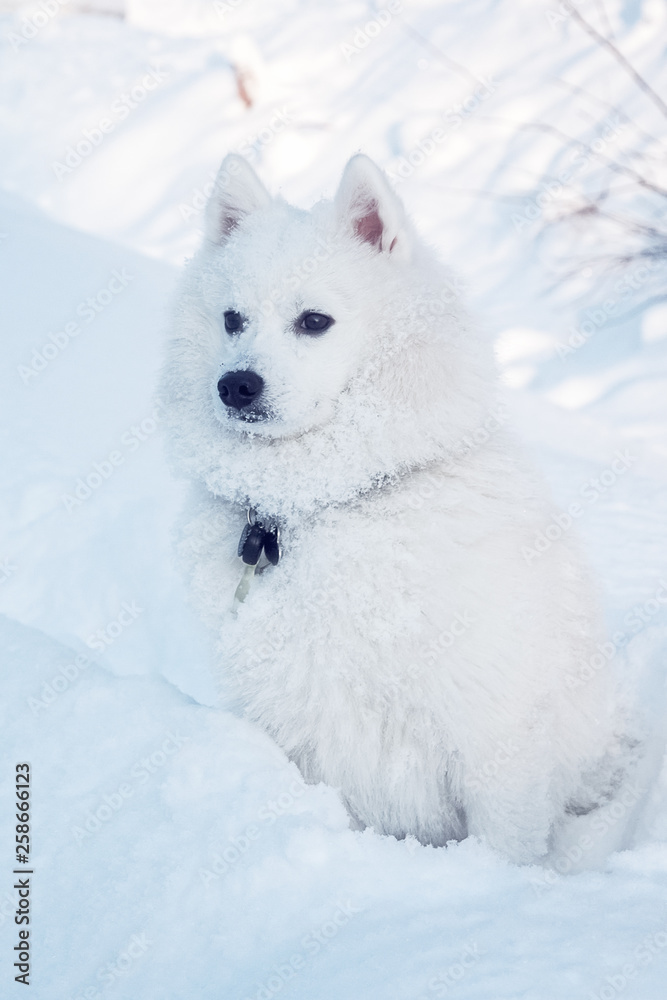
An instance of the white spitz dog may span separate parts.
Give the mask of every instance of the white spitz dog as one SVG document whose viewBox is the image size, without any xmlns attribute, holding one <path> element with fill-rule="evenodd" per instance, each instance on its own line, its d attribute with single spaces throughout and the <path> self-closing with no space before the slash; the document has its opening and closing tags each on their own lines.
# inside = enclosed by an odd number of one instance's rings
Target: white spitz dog
<svg viewBox="0 0 667 1000">
<path fill-rule="evenodd" d="M 207 235 L 185 276 L 161 395 L 178 467 L 196 483 L 197 497 L 179 542 L 203 616 L 217 632 L 219 675 L 243 713 L 271 734 L 310 782 L 324 781 L 339 790 L 355 826 L 436 845 L 475 834 L 516 862 L 544 858 L 566 817 L 599 807 L 623 780 L 632 743 L 607 665 L 591 589 L 567 531 L 541 554 L 534 541 L 556 515 L 505 427 L 505 415 L 495 396 L 492 359 L 457 298 L 453 277 L 419 239 L 383 173 L 363 154 L 350 159 L 335 198 L 304 212 L 270 196 L 245 160 L 232 154 L 224 160 L 207 211 Z"/>
</svg>

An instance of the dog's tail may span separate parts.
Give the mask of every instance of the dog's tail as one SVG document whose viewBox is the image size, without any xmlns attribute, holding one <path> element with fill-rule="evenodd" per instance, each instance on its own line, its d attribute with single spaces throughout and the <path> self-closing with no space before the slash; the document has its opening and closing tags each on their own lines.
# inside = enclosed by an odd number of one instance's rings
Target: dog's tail
<svg viewBox="0 0 667 1000">
<path fill-rule="evenodd" d="M 667 802 L 659 789 L 667 786 L 667 623 L 646 628 L 631 640 L 626 649 L 622 664 L 622 702 L 641 706 L 623 736 L 619 760 L 623 766 L 611 795 L 603 802 L 581 815 L 572 816 L 558 832 L 547 863 L 563 872 L 572 872 L 601 867 L 611 853 L 636 847 L 653 838 L 656 824 L 667 812 Z"/>
</svg>

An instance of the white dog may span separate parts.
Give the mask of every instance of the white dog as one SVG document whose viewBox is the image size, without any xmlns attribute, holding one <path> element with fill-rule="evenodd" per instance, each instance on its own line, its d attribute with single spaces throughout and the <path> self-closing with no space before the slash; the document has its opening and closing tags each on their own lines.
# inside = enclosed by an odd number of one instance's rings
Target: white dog
<svg viewBox="0 0 667 1000">
<path fill-rule="evenodd" d="M 339 790 L 355 826 L 435 845 L 474 834 L 518 862 L 544 857 L 567 814 L 581 814 L 602 804 L 623 779 L 633 745 L 599 644 L 603 643 L 590 588 L 567 532 L 542 555 L 533 544 L 555 514 L 505 428 L 505 416 L 495 397 L 492 361 L 455 295 L 453 278 L 419 240 L 382 172 L 362 154 L 348 162 L 336 198 L 305 212 L 269 195 L 245 160 L 231 155 L 223 162 L 207 212 L 207 240 L 185 274 L 162 395 L 177 464 L 198 486 L 197 509 L 191 512 L 180 543 L 203 616 L 218 633 L 219 674 L 245 715 L 270 733 L 310 782 L 324 781 Z"/>
</svg>

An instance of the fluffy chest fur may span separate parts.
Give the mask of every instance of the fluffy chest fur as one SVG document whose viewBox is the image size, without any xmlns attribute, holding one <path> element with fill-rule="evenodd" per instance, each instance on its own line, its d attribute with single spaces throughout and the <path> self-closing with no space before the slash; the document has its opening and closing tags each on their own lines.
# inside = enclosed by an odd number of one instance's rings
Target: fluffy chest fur
<svg viewBox="0 0 667 1000">
<path fill-rule="evenodd" d="M 456 470 L 434 467 L 350 504 L 330 508 L 285 529 L 283 560 L 255 577 L 245 602 L 234 612 L 231 600 L 243 566 L 234 554 L 244 512 L 208 495 L 182 543 L 199 603 L 219 637 L 219 675 L 223 697 L 270 733 L 312 782 L 322 780 L 338 788 L 357 823 L 400 836 L 410 832 L 427 843 L 441 844 L 472 830 L 520 858 L 544 854 L 553 819 L 578 794 L 585 770 L 595 767 L 611 738 L 611 705 L 602 685 L 592 682 L 583 693 L 569 688 L 565 664 L 586 663 L 595 652 L 598 635 L 585 580 L 571 551 L 555 551 L 550 559 L 527 565 L 520 552 L 531 541 L 545 509 L 530 485 L 497 449 L 476 455 Z M 491 831 L 487 814 L 500 806 L 507 812 Z M 498 489 L 489 496 L 488 480 L 494 474 Z M 509 802 L 522 802 L 511 820 Z"/>
</svg>

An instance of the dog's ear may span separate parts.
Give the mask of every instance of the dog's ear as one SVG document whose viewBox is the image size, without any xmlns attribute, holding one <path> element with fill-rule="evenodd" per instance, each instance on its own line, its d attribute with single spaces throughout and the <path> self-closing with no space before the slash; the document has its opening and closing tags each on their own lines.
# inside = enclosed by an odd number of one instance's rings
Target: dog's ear
<svg viewBox="0 0 667 1000">
<path fill-rule="evenodd" d="M 369 244 L 379 252 L 404 257 L 408 254 L 409 233 L 406 216 L 401 202 L 392 189 L 385 175 L 370 158 L 358 153 L 349 160 L 344 170 L 340 185 L 334 200 L 335 211 L 339 224 L 358 239 Z"/>
<path fill-rule="evenodd" d="M 216 245 L 223 243 L 245 216 L 269 204 L 271 197 L 246 159 L 238 154 L 229 154 L 223 161 L 217 174 L 213 190 L 206 208 L 206 237 Z"/>
</svg>

